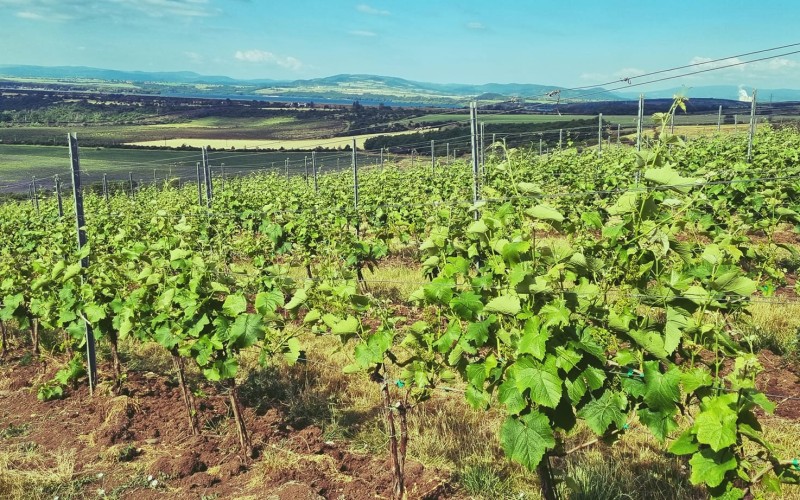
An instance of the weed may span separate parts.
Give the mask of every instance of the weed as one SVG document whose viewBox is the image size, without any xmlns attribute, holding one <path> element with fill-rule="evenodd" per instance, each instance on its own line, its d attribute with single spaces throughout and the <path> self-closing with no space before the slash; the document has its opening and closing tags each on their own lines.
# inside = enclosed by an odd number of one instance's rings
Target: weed
<svg viewBox="0 0 800 500">
<path fill-rule="evenodd" d="M 13 423 L 9 423 L 7 427 L 0 431 L 0 439 L 6 439 L 26 435 L 29 431 L 29 425 L 25 423 L 18 425 L 14 425 Z"/>
<path fill-rule="evenodd" d="M 509 489 L 508 484 L 499 476 L 495 467 L 487 463 L 474 463 L 464 467 L 457 475 L 458 480 L 465 492 L 476 498 L 499 498 L 504 496 L 509 493 Z"/>
<path fill-rule="evenodd" d="M 139 452 L 136 447 L 132 444 L 128 444 L 119 450 L 116 456 L 116 462 L 128 462 L 133 460 L 138 456 Z"/>
</svg>

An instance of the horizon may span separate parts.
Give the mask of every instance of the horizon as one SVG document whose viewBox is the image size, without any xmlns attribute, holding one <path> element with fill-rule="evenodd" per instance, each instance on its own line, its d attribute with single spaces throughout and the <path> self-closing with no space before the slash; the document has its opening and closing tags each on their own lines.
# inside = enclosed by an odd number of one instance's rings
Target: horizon
<svg viewBox="0 0 800 500">
<path fill-rule="evenodd" d="M 800 5 L 786 0 L 771 2 L 771 10 L 740 1 L 693 2 L 682 0 L 665 5 L 642 5 L 626 0 L 611 0 L 601 5 L 585 0 L 575 0 L 568 9 L 559 4 L 531 5 L 520 0 L 501 0 L 490 6 L 475 1 L 432 5 L 421 0 L 410 0 L 401 4 L 385 0 L 313 3 L 305 1 L 269 5 L 248 0 L 120 0 L 112 3 L 95 0 L 72 0 L 56 3 L 45 0 L 0 0 L 0 12 L 7 18 L 2 65 L 81 66 L 122 71 L 163 72 L 188 71 L 207 76 L 225 76 L 239 80 L 306 80 L 344 74 L 368 74 L 436 84 L 539 84 L 570 88 L 617 83 L 649 72 L 708 61 L 793 43 L 772 33 L 791 33 Z M 666 87 L 728 85 L 743 87 L 793 88 L 800 80 L 800 59 L 795 53 L 770 60 L 675 78 Z M 708 36 L 709 20 L 722 29 L 718 37 Z M 761 56 L 718 61 L 713 66 L 735 63 Z M 739 35 L 745 29 L 753 35 L 745 39 Z"/>
</svg>

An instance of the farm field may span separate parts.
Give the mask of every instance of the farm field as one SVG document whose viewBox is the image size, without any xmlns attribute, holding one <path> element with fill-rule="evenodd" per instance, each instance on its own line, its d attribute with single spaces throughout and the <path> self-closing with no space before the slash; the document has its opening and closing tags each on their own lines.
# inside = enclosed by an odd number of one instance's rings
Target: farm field
<svg viewBox="0 0 800 500">
<path fill-rule="evenodd" d="M 198 147 L 209 146 L 216 149 L 226 149 L 230 148 L 241 149 L 267 149 L 312 150 L 318 147 L 323 147 L 329 149 L 342 149 L 352 145 L 355 138 L 357 148 L 363 148 L 365 141 L 371 138 L 381 136 L 392 136 L 405 135 L 418 132 L 416 129 L 411 131 L 365 134 L 350 136 L 333 137 L 326 139 L 313 138 L 303 139 L 270 139 L 266 137 L 254 140 L 234 139 L 208 139 L 188 136 L 174 139 L 136 142 L 126 143 L 129 145 L 153 147 L 151 146 L 177 148 L 183 146 Z M 216 134 L 221 133 L 216 130 Z"/>
<path fill-rule="evenodd" d="M 197 151 L 103 148 L 85 148 L 80 151 L 85 184 L 96 184 L 101 182 L 104 173 L 109 181 L 128 181 L 130 172 L 137 184 L 141 182 L 151 183 L 155 179 L 160 182 L 170 179 L 195 180 L 196 163 L 201 161 L 201 152 Z M 71 178 L 68 147 L 51 146 L 0 145 L 0 175 L 4 181 L 0 189 L 5 192 L 26 191 L 32 176 L 37 176 L 37 184 L 50 189 L 54 184 L 53 176 L 59 175 L 64 182 Z M 311 153 L 234 151 L 210 151 L 209 158 L 214 174 L 221 175 L 223 163 L 229 175 L 240 175 L 258 171 L 285 172 L 285 160 L 290 159 L 290 175 L 304 173 L 304 160 L 311 157 Z M 318 167 L 322 171 L 335 170 L 340 163 L 342 168 L 349 165 L 350 158 L 348 153 L 319 153 Z"/>
<path fill-rule="evenodd" d="M 62 217 L 52 196 L 0 205 L 0 318 L 3 362 L 0 368 L 0 491 L 13 498 L 105 496 L 119 498 L 316 498 L 535 498 L 552 488 L 565 498 L 616 498 L 635 490 L 644 498 L 744 497 L 799 498 L 796 443 L 800 438 L 800 301 L 797 276 L 800 265 L 800 132 L 760 126 L 749 163 L 745 138 L 735 133 L 700 137 L 683 144 L 662 123 L 661 134 L 638 155 L 630 147 L 557 151 L 541 156 L 525 149 L 492 148 L 481 171 L 459 160 L 443 168 L 395 166 L 360 171 L 356 190 L 352 172 L 328 172 L 315 185 L 304 177 L 262 172 L 215 182 L 212 199 L 199 198 L 196 186 L 145 185 L 134 194 L 115 193 L 108 199 L 85 192 L 87 248 L 76 251 L 72 202 L 66 197 Z M 80 150 L 86 171 L 145 160 L 162 170 L 180 159 L 168 152 Z M 97 337 L 98 377 L 92 396 L 85 359 L 85 324 Z M 42 148 L 40 158 L 67 166 L 65 148 Z M 250 161 L 261 153 L 224 151 L 224 162 Z M 0 157 L 18 151 L 2 145 Z"/>
</svg>

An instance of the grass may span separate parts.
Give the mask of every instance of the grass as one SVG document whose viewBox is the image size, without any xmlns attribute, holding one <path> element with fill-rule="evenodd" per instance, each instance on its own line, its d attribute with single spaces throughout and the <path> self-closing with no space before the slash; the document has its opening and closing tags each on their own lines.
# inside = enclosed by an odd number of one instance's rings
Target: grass
<svg viewBox="0 0 800 500">
<path fill-rule="evenodd" d="M 798 348 L 800 343 L 800 304 L 792 303 L 781 304 L 765 303 L 752 303 L 749 308 L 753 318 L 744 326 L 745 334 L 752 336 L 754 348 L 758 350 L 767 348 L 778 354 L 792 356 L 797 355 Z"/>
</svg>

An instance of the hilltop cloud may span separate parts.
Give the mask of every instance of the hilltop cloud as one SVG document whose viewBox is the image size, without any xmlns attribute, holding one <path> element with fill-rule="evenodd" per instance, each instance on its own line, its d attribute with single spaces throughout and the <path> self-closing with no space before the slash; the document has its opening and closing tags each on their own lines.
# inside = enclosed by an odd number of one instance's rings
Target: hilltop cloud
<svg viewBox="0 0 800 500">
<path fill-rule="evenodd" d="M 280 56 L 268 51 L 256 49 L 240 50 L 235 52 L 234 57 L 236 60 L 250 63 L 258 63 L 273 64 L 288 69 L 296 71 L 303 67 L 303 63 L 295 57 L 289 56 Z"/>
<path fill-rule="evenodd" d="M 131 15 L 142 15 L 153 18 L 172 17 L 195 18 L 212 16 L 218 14 L 219 10 L 212 7 L 209 0 L 73 0 L 0 0 L 0 10 L 12 10 L 16 17 L 33 21 L 52 22 L 63 22 L 88 18 L 107 17 L 117 19 L 123 19 Z"/>
<path fill-rule="evenodd" d="M 389 11 L 376 8 L 366 4 L 360 4 L 356 6 L 356 10 L 362 13 L 373 15 L 386 16 L 392 15 Z"/>
</svg>

